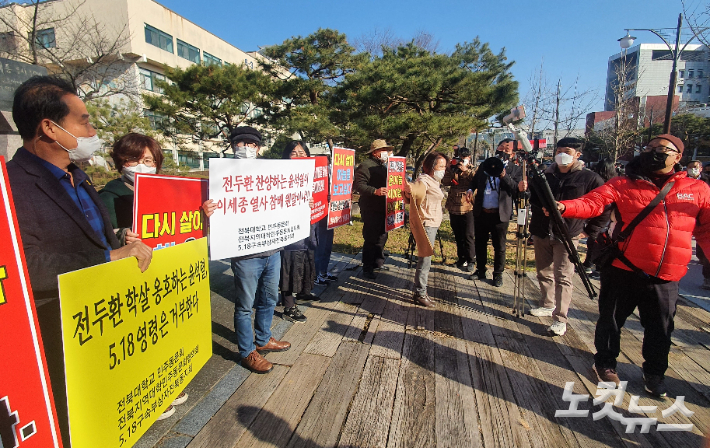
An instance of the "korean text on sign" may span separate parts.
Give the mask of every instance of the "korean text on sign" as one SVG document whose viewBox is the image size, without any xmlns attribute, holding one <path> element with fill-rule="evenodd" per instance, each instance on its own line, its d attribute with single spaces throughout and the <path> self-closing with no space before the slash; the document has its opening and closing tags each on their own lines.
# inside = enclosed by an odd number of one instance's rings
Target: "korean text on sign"
<svg viewBox="0 0 710 448">
<path fill-rule="evenodd" d="M 41 342 L 32 293 L 28 288 L 29 282 L 23 255 L 3 158 L 0 157 L 0 260 L 0 356 L 2 360 L 0 369 L 0 446 L 61 447 L 61 440 L 55 416 L 54 405 Z"/>
<path fill-rule="evenodd" d="M 159 249 L 206 236 L 206 227 L 204 214 L 201 209 L 201 205 L 207 198 L 208 181 L 204 179 L 157 175 L 137 174 L 135 185 L 135 197 L 133 215 L 133 231 L 139 234 L 142 241 L 149 246 L 155 249 Z"/>
<path fill-rule="evenodd" d="M 218 205 L 210 220 L 210 231 L 211 259 L 219 259 L 241 256 L 277 249 L 308 236 L 311 211 L 309 204 L 313 191 L 313 179 L 315 168 L 315 159 L 310 158 L 293 160 L 243 159 L 213 159 L 210 165 L 209 196 Z M 266 231 L 254 233 L 255 238 L 247 242 L 239 242 L 236 237 L 240 229 L 264 227 Z M 285 221 L 292 230 L 285 235 L 270 233 L 277 232 Z"/>
<path fill-rule="evenodd" d="M 206 237 L 154 252 L 148 271 L 141 273 L 132 257 L 61 275 L 59 280 L 70 428 L 73 448 L 132 446 L 182 390 L 211 356 L 211 322 L 209 276 Z"/>
<path fill-rule="evenodd" d="M 352 185 L 354 180 L 355 150 L 334 147 L 332 155 L 331 192 L 330 193 L 331 197 L 328 212 L 328 230 L 349 223 L 351 219 Z"/>
<path fill-rule="evenodd" d="M 403 226 L 405 214 L 403 192 L 404 182 L 406 182 L 406 159 L 403 157 L 390 157 L 387 162 L 387 175 L 388 179 L 386 205 L 387 209 L 386 218 L 386 231 L 390 231 Z"/>
<path fill-rule="evenodd" d="M 328 162 L 326 156 L 315 156 L 315 171 L 313 179 L 313 194 L 314 206 L 311 212 L 311 225 L 326 217 L 328 210 L 328 179 L 329 175 L 328 170 Z"/>
</svg>

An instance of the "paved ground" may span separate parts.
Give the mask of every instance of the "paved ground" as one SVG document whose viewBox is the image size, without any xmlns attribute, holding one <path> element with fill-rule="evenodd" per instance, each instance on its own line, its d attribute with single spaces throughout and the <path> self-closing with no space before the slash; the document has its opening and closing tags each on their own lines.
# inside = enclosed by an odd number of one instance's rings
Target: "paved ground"
<svg viewBox="0 0 710 448">
<path fill-rule="evenodd" d="M 662 423 L 693 424 L 692 432 L 625 432 L 625 426 L 606 417 L 594 422 L 591 414 L 583 418 L 555 417 L 555 410 L 570 407 L 562 398 L 565 382 L 574 382 L 574 393 L 595 396 L 597 380 L 591 368 L 596 304 L 577 288 L 566 336 L 552 338 L 545 332 L 551 318 L 514 318 L 510 313 L 512 278 L 507 275 L 504 288 L 494 288 L 487 282 L 469 280 L 453 267 L 434 265 L 430 279 L 430 293 L 437 301 L 437 310 L 427 310 L 410 304 L 413 271 L 400 256 L 388 258 L 389 269 L 374 282 L 362 278 L 357 259 L 334 255 L 334 267 L 342 272 L 339 281 L 319 291 L 322 300 L 307 308 L 308 323 L 293 324 L 274 318 L 274 334 L 294 344 L 288 352 L 267 355 L 277 366 L 267 375 L 250 374 L 235 363 L 231 269 L 225 262 L 211 262 L 214 356 L 187 388 L 190 398 L 171 418 L 155 424 L 136 446 L 168 448 L 225 447 L 398 447 L 402 446 L 443 447 L 512 447 L 609 446 L 698 447 L 710 429 L 710 313 L 684 299 L 680 300 L 667 380 L 670 397 L 684 396 L 686 407 L 695 413 L 688 418 L 679 412 L 663 418 L 660 411 L 669 407 L 674 401 L 652 399 L 643 391 L 640 366 L 642 329 L 637 318 L 632 315 L 623 331 L 619 373 L 629 383 L 621 405 L 614 409 L 626 416 L 632 395 L 641 396 L 639 406 L 658 406 L 658 412 L 647 414 Z M 602 407 L 583 401 L 578 409 L 597 411 Z M 527 282 L 529 299 L 538 295 L 534 282 Z"/>
</svg>

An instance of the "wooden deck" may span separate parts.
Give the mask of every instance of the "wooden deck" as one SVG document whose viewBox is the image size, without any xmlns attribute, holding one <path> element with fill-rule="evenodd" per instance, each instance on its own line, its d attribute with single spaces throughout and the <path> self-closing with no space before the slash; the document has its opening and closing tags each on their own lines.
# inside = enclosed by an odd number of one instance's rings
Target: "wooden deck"
<svg viewBox="0 0 710 448">
<path fill-rule="evenodd" d="M 594 422 L 591 413 L 602 408 L 583 401 L 578 408 L 592 411 L 584 418 L 555 418 L 555 410 L 570 407 L 562 398 L 565 382 L 574 382 L 574 393 L 595 396 L 598 383 L 592 369 L 593 337 L 598 305 L 589 299 L 579 285 L 575 292 L 566 336 L 551 338 L 545 331 L 552 318 L 513 318 L 510 313 L 513 279 L 507 272 L 504 288 L 493 288 L 489 282 L 473 281 L 453 266 L 432 265 L 428 291 L 438 304 L 434 311 L 410 303 L 414 272 L 402 257 L 389 256 L 390 271 L 380 273 L 376 282 L 362 278 L 357 258 L 350 261 L 350 270 L 343 270 L 338 281 L 321 292 L 321 300 L 306 309 L 307 323 L 293 324 L 282 338 L 293 343 L 289 351 L 266 356 L 276 367 L 267 375 L 251 374 L 191 440 L 188 448 L 267 447 L 529 447 L 699 447 L 710 430 L 710 313 L 680 299 L 667 378 L 669 397 L 684 396 L 687 408 L 695 413 L 689 418 L 678 412 L 664 419 L 660 411 L 673 404 L 673 399 L 653 399 L 643 392 L 641 365 L 642 328 L 637 317 L 631 316 L 623 331 L 618 373 L 629 384 L 621 406 L 614 408 L 625 415 L 632 395 L 639 395 L 641 406 L 658 405 L 658 412 L 648 414 L 662 423 L 693 423 L 693 432 L 658 432 L 654 426 L 648 433 L 625 433 L 625 425 L 605 417 Z M 528 281 L 528 307 L 538 296 L 537 282 Z"/>
</svg>

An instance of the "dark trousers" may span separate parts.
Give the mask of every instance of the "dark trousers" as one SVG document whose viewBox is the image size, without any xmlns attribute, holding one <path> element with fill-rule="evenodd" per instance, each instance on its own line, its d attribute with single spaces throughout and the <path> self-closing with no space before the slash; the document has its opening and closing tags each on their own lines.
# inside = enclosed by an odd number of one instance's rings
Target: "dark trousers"
<svg viewBox="0 0 710 448">
<path fill-rule="evenodd" d="M 654 375 L 663 375 L 668 368 L 668 356 L 671 344 L 671 334 L 674 328 L 674 318 L 678 296 L 678 282 L 664 281 L 654 277 L 644 278 L 635 273 L 611 266 L 606 266 L 601 272 L 601 286 L 599 298 L 599 319 L 596 326 L 595 339 L 595 363 L 598 368 L 616 368 L 616 359 L 620 352 L 620 333 L 625 321 L 633 312 L 637 306 L 639 310 L 640 320 L 644 330 L 642 353 L 644 359 L 643 368 L 644 373 Z"/>
<path fill-rule="evenodd" d="M 362 256 L 363 270 L 366 272 L 371 272 L 376 268 L 383 266 L 385 260 L 384 251 L 384 247 L 388 238 L 388 234 L 385 230 L 385 215 L 363 216 L 364 225 L 362 233 L 364 239 L 364 243 L 362 251 Z"/>
<path fill-rule="evenodd" d="M 506 235 L 508 227 L 508 222 L 501 222 L 500 217 L 498 212 L 492 213 L 488 213 L 481 211 L 480 215 L 476 217 L 475 232 L 475 252 L 477 263 L 477 269 L 480 271 L 486 271 L 487 255 L 487 245 L 490 236 L 494 252 L 494 265 L 493 274 L 503 273 L 505 266 L 505 249 Z"/>
<path fill-rule="evenodd" d="M 460 263 L 466 262 L 470 264 L 474 262 L 476 258 L 475 251 L 474 226 L 474 220 L 472 211 L 461 215 L 450 213 L 450 224 L 456 240 L 458 261 Z"/>
<path fill-rule="evenodd" d="M 699 244 L 698 245 L 696 241 L 696 254 L 702 266 L 702 274 L 705 280 L 706 279 L 710 278 L 710 262 L 702 250 Z"/>
</svg>

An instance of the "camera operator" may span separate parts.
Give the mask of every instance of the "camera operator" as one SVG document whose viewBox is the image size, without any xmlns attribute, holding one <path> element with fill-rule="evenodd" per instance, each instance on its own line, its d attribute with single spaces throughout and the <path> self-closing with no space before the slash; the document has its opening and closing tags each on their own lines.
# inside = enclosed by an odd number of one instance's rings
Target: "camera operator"
<svg viewBox="0 0 710 448">
<path fill-rule="evenodd" d="M 694 233 L 698 244 L 710 254 L 710 189 L 707 184 L 690 179 L 684 171 L 675 172 L 675 166 L 682 157 L 684 146 L 681 140 L 669 134 L 663 134 L 651 140 L 642 153 L 626 166 L 626 175 L 613 178 L 603 186 L 579 199 L 557 203 L 564 217 L 585 218 L 595 216 L 609 204 L 615 204 L 616 223 L 609 233 L 613 236 L 630 223 L 655 199 L 660 202 L 640 221 L 624 241 L 617 243 L 618 250 L 613 255 L 613 261 L 602 268 L 599 301 L 599 315 L 595 335 L 595 369 L 601 381 L 620 383 L 616 370 L 616 359 L 620 352 L 620 331 L 625 321 L 637 306 L 644 331 L 642 351 L 645 389 L 652 395 L 665 396 L 664 374 L 667 369 L 679 281 L 685 274 L 692 254 L 691 237 Z M 659 195 L 665 187 L 666 197 Z"/>
<path fill-rule="evenodd" d="M 442 181 L 443 185 L 450 187 L 445 207 L 449 212 L 450 218 L 450 224 L 456 241 L 458 261 L 455 265 L 464 271 L 473 271 L 475 259 L 473 205 L 466 194 L 474 174 L 471 162 L 471 153 L 466 147 L 458 149 L 458 156 L 452 159 Z"/>
<path fill-rule="evenodd" d="M 473 215 L 476 221 L 475 226 L 475 247 L 477 271 L 472 275 L 483 281 L 486 277 L 487 245 L 490 236 L 492 240 L 494 255 L 493 284 L 497 287 L 503 286 L 503 273 L 505 266 L 505 244 L 508 225 L 512 215 L 513 199 L 516 193 L 515 185 L 522 180 L 522 169 L 510 161 L 513 153 L 513 139 L 505 139 L 500 142 L 496 151 L 496 156 L 490 158 L 483 162 L 471 180 L 469 189 L 467 193 L 470 202 L 475 189 L 476 195 L 473 204 Z"/>
<path fill-rule="evenodd" d="M 553 316 L 553 322 L 548 331 L 561 337 L 566 332 L 567 314 L 571 302 L 573 289 L 572 279 L 576 268 L 567 253 L 563 244 L 559 239 L 562 235 L 554 235 L 550 220 L 543 211 L 540 199 L 533 191 L 530 202 L 532 213 L 530 224 L 530 232 L 533 236 L 537 275 L 541 293 L 539 307 L 531 309 L 531 314 L 538 317 Z M 562 138 L 557 145 L 555 162 L 546 169 L 544 173 L 555 200 L 576 199 L 604 184 L 601 177 L 592 171 L 585 168 L 579 160 L 583 142 L 575 138 Z M 608 219 L 609 213 L 602 213 L 603 209 L 590 221 L 586 222 L 582 219 L 567 219 L 566 224 L 575 248 L 583 231 L 591 238 L 595 238 L 601 229 L 601 225 Z M 527 182 L 521 181 L 518 189 L 524 192 L 527 188 Z"/>
</svg>

